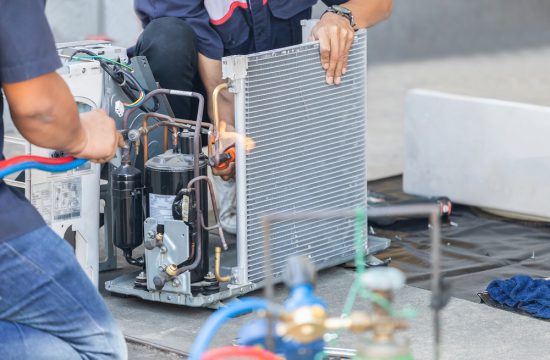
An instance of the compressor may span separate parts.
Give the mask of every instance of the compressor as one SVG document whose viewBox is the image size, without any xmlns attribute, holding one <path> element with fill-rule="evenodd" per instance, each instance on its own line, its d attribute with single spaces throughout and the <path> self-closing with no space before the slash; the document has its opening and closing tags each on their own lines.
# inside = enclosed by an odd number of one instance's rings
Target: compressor
<svg viewBox="0 0 550 360">
<path fill-rule="evenodd" d="M 173 296 L 179 296 L 183 299 L 191 295 L 210 295 L 221 290 L 214 274 L 209 273 L 209 230 L 218 230 L 223 249 L 227 248 L 218 218 L 216 201 L 212 186 L 207 176 L 207 165 L 215 165 L 217 156 L 212 156 L 212 162 L 201 150 L 201 134 L 209 136 L 209 153 L 212 153 L 215 142 L 210 140 L 216 137 L 214 126 L 201 122 L 204 103 L 202 95 L 191 92 L 163 89 L 156 89 L 144 96 L 142 103 L 156 96 L 166 94 L 196 98 L 199 102 L 197 117 L 195 121 L 179 119 L 151 111 L 143 116 L 143 126 L 137 129 L 128 130 L 128 120 L 134 108 L 125 112 L 123 120 L 123 133 L 127 140 L 120 166 L 111 173 L 111 183 L 113 207 L 113 226 L 115 230 L 114 245 L 122 250 L 128 263 L 143 268 L 134 278 L 131 293 L 136 291 L 150 295 L 152 300 L 171 302 Z M 150 158 L 147 138 L 151 132 L 163 128 L 165 152 Z M 208 227 L 208 191 L 210 191 L 216 224 Z M 143 143 L 143 166 L 137 166 L 131 161 L 132 148 L 135 159 Z M 145 248 L 145 256 L 138 258 L 133 257 L 132 251 L 142 244 Z M 111 281 L 105 285 L 109 289 Z"/>
</svg>

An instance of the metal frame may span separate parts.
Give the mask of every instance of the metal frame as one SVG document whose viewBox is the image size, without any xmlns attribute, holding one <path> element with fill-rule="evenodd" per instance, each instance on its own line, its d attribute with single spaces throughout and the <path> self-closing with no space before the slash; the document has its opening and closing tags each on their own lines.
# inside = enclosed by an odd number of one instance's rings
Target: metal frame
<svg viewBox="0 0 550 360">
<path fill-rule="evenodd" d="M 247 209 L 245 200 L 246 196 L 246 155 L 244 141 L 244 137 L 239 137 L 236 142 L 236 173 L 239 174 L 236 178 L 236 193 L 239 200 L 237 202 L 237 259 L 238 263 L 237 284 L 248 284 L 248 255 L 247 232 Z M 245 107 L 244 80 L 247 71 L 236 71 L 234 77 L 230 84 L 230 91 L 234 93 L 235 97 L 234 101 L 235 111 L 235 127 L 238 134 L 246 134 L 245 123 Z M 239 59 L 235 59 L 235 63 L 241 62 L 246 63 L 246 57 L 243 56 Z"/>
<path fill-rule="evenodd" d="M 439 208 L 437 205 L 429 204 L 414 204 L 412 205 L 399 205 L 369 208 L 368 213 L 370 218 L 381 218 L 406 216 L 407 217 L 428 217 L 431 242 L 431 255 L 432 271 L 431 282 L 432 300 L 431 305 L 433 312 L 434 338 L 434 359 L 440 359 L 441 349 L 440 311 L 444 305 L 440 300 L 443 296 L 441 285 L 442 280 L 441 267 L 441 222 Z M 270 253 L 271 249 L 270 244 L 271 224 L 275 221 L 334 219 L 337 218 L 355 218 L 357 215 L 356 211 L 350 210 L 347 211 L 339 210 L 333 211 L 319 211 L 291 213 L 277 213 L 265 216 L 263 219 L 264 237 L 264 255 L 266 259 L 265 294 L 266 300 L 272 301 L 274 296 L 274 283 L 271 276 L 272 270 Z M 273 329 L 269 325 L 267 329 Z M 267 320 L 271 321 L 270 316 Z"/>
<path fill-rule="evenodd" d="M 236 166 L 237 226 L 237 267 L 232 270 L 235 276 L 236 284 L 242 285 L 249 284 L 248 241 L 247 237 L 248 231 L 248 226 L 247 222 L 248 216 L 246 201 L 247 193 L 247 158 L 244 144 L 245 140 L 244 136 L 239 136 L 236 141 L 235 147 L 236 153 Z M 244 90 L 247 73 L 249 55 L 240 55 L 228 57 L 222 59 L 222 71 L 224 79 L 228 79 L 229 85 L 229 91 L 234 94 L 234 101 L 235 129 L 238 134 L 242 135 L 246 135 L 246 118 L 245 107 L 246 95 Z M 328 261 L 324 263 L 325 267 L 329 267 L 342 263 L 341 259 L 334 259 L 332 264 Z M 377 238 L 375 248 L 380 248 L 381 244 L 386 243 L 389 247 L 389 241 Z M 366 207 L 367 202 L 367 194 L 365 190 L 364 202 Z M 367 64 L 366 56 L 362 66 L 366 69 Z M 264 282 L 254 282 L 261 287 Z M 365 189 L 366 189 L 367 176 L 365 173 Z M 308 46 L 319 46 L 313 42 Z M 367 150 L 365 146 L 365 160 Z M 361 34 L 367 31 L 361 30 Z M 285 49 L 278 49 L 275 51 L 280 51 Z M 295 47 L 289 47 L 290 50 Z"/>
</svg>

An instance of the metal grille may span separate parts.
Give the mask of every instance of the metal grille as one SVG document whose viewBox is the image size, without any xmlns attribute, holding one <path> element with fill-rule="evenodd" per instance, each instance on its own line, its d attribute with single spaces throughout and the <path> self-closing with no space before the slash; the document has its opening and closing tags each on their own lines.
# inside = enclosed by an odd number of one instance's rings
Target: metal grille
<svg viewBox="0 0 550 360">
<path fill-rule="evenodd" d="M 325 74 L 320 65 L 318 43 L 310 43 L 247 56 L 246 76 L 244 82 L 244 125 L 245 133 L 256 141 L 256 148 L 246 156 L 246 196 L 239 196 L 239 201 L 246 201 L 246 225 L 248 272 L 248 280 L 257 283 L 263 281 L 263 239 L 261 217 L 266 213 L 344 208 L 348 209 L 366 205 L 366 31 L 357 34 L 349 59 L 348 70 L 340 86 L 330 86 L 325 83 Z M 274 273 L 279 277 L 290 254 L 306 254 L 320 269 L 349 261 L 353 256 L 353 221 L 337 220 L 332 221 L 302 221 L 278 223 L 273 225 L 272 246 Z"/>
</svg>

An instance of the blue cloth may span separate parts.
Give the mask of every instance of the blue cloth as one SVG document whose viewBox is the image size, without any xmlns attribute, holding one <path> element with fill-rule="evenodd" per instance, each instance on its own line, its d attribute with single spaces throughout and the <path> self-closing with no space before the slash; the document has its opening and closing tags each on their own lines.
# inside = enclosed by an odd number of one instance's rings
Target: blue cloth
<svg viewBox="0 0 550 360">
<path fill-rule="evenodd" d="M 61 66 L 60 60 L 57 54 L 53 37 L 44 13 L 45 0 L 0 0 L 0 84 L 22 82 L 45 74 L 54 71 Z M 23 195 L 10 189 L 0 179 L 0 243 L 15 238 L 44 225 L 42 217 L 25 198 Z M 3 157 L 4 128 L 2 119 L 3 109 L 2 97 L 0 94 L 0 161 Z"/>
<path fill-rule="evenodd" d="M 117 327 L 101 297 L 76 260 L 71 247 L 48 228 L 44 226 L 28 234 L 0 244 L 0 273 L 2 277 L 0 284 L 0 354 L 1 360 L 22 359 L 45 360 L 107 359 L 112 360 L 127 358 L 126 347 L 123 336 Z"/>
<path fill-rule="evenodd" d="M 534 279 L 525 275 L 518 275 L 506 280 L 495 280 L 490 283 L 487 288 L 487 292 L 493 300 L 503 305 L 513 308 L 519 309 L 539 318 L 550 319 L 550 280 Z"/>
<path fill-rule="evenodd" d="M 244 43 L 253 43 L 255 52 L 273 49 L 272 44 L 272 31 L 271 16 L 280 20 L 287 20 L 305 11 L 311 12 L 311 7 L 316 4 L 318 0 L 250 0 L 246 1 L 232 0 L 164 0 L 153 1 L 149 0 L 135 0 L 135 9 L 145 27 L 153 19 L 164 17 L 177 17 L 183 19 L 196 32 L 199 51 L 206 56 L 213 59 L 219 59 L 224 56 L 225 50 L 244 47 L 251 48 Z M 325 4 L 330 5 L 343 3 L 347 0 L 322 0 Z"/>
</svg>

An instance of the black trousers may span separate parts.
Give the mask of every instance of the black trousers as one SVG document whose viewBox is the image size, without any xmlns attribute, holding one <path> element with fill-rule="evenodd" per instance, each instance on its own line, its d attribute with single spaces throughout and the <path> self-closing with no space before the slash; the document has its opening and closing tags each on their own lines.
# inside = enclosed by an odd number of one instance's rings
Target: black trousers
<svg viewBox="0 0 550 360">
<path fill-rule="evenodd" d="M 198 73 L 198 57 L 197 38 L 192 28 L 179 18 L 169 17 L 163 17 L 151 21 L 145 28 L 138 40 L 133 52 L 133 56 L 146 56 L 155 79 L 162 88 L 199 92 L 206 98 L 206 94 Z M 169 101 L 175 116 L 182 119 L 195 120 L 197 111 L 197 100 L 183 97 L 169 96 Z M 208 120 L 207 112 L 205 108 L 204 120 Z"/>
</svg>

